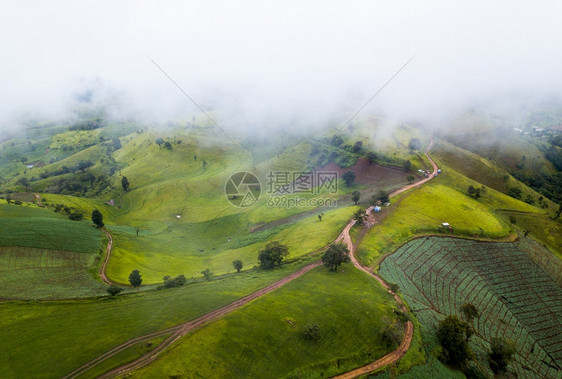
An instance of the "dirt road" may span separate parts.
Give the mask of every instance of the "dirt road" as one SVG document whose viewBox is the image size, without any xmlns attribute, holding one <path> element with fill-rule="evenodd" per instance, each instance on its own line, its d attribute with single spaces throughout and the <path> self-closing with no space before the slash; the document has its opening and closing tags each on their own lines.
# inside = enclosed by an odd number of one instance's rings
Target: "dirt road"
<svg viewBox="0 0 562 379">
<path fill-rule="evenodd" d="M 215 310 L 198 318 L 172 328 L 156 332 L 130 340 L 101 355 L 69 374 L 64 378 L 75 378 L 101 362 L 138 343 L 152 339 L 156 337 L 171 334 L 168 338 L 155 349 L 134 361 L 117 368 L 104 374 L 99 378 L 110 378 L 125 374 L 142 367 L 152 362 L 167 348 L 183 336 L 226 314 L 231 312 L 301 276 L 316 267 L 320 266 L 322 262 L 315 262 L 284 278 L 249 295 L 225 306 Z M 375 361 L 346 373 L 340 375 L 335 378 L 353 378 L 367 374 L 384 366 L 394 363 L 408 351 L 413 335 L 413 323 L 406 321 L 403 340 L 397 349 Z M 406 311 L 406 306 L 400 297 L 392 291 L 387 283 L 378 275 L 372 272 L 369 268 L 362 265 L 355 257 L 355 249 L 349 233 L 356 220 L 351 220 L 334 242 L 342 242 L 347 245 L 353 265 L 378 281 L 392 295 L 402 311 Z M 432 139 L 425 152 L 433 167 L 433 172 L 429 177 L 410 185 L 403 187 L 389 195 L 391 198 L 407 190 L 418 186 L 431 180 L 437 171 L 437 166 L 428 154 L 433 144 Z M 112 247 L 112 239 L 110 234 L 104 230 L 109 239 L 106 256 L 100 270 L 100 276 L 105 283 L 119 285 L 110 281 L 105 274 L 105 269 L 109 260 Z M 371 214 L 373 207 L 369 207 L 366 211 Z"/>
<path fill-rule="evenodd" d="M 101 378 L 108 378 L 124 374 L 138 368 L 142 367 L 156 359 L 164 350 L 184 335 L 226 314 L 231 312 L 252 301 L 268 293 L 301 276 L 322 264 L 321 262 L 315 262 L 286 277 L 234 302 L 215 310 L 200 317 L 175 327 L 157 332 L 128 341 L 114 348 L 69 374 L 64 378 L 74 378 L 80 375 L 96 365 L 124 350 L 133 345 L 162 335 L 171 334 L 166 340 L 155 349 L 134 361 L 104 374 Z"/>
<path fill-rule="evenodd" d="M 100 279 L 106 284 L 111 285 L 123 287 L 127 287 L 126 285 L 120 284 L 112 281 L 107 277 L 106 273 L 106 269 L 111 255 L 113 244 L 113 240 L 111 234 L 105 230 L 102 229 L 102 231 L 108 238 L 108 242 L 106 248 L 106 253 L 103 261 L 100 267 L 99 272 Z"/>
</svg>

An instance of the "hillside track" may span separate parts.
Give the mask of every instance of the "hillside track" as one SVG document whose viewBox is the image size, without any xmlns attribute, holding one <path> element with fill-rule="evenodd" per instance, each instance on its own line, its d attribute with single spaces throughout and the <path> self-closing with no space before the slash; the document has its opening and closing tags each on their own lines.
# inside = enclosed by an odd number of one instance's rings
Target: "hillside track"
<svg viewBox="0 0 562 379">
<path fill-rule="evenodd" d="M 103 374 L 100 378 L 111 378 L 127 374 L 136 369 L 143 367 L 152 362 L 166 349 L 185 335 L 231 312 L 301 276 L 322 264 L 322 262 L 315 262 L 284 278 L 232 303 L 208 313 L 196 319 L 171 328 L 132 339 L 103 354 L 69 374 L 64 378 L 75 378 L 105 360 L 138 343 L 163 335 L 170 334 L 170 336 L 156 348 L 138 359 Z M 335 378 L 355 378 L 396 362 L 408 351 L 413 337 L 413 325 L 411 321 L 406 321 L 403 340 L 397 349 L 375 361 L 338 376 Z M 356 220 L 351 220 L 334 242 L 342 242 L 347 245 L 353 265 L 375 279 L 385 289 L 392 295 L 402 311 L 407 312 L 407 306 L 397 294 L 391 291 L 390 286 L 378 275 L 374 273 L 367 267 L 361 264 L 355 257 L 353 244 L 349 232 Z M 388 196 L 393 197 L 407 190 L 421 185 L 432 179 L 437 172 L 437 166 L 431 158 L 428 153 L 433 145 L 433 138 L 424 152 L 432 164 L 433 172 L 429 177 L 415 183 L 403 187 Z M 111 235 L 104 230 L 109 239 L 106 257 L 100 269 L 100 276 L 104 273 L 109 260 L 112 243 Z M 367 213 L 371 213 L 374 207 L 368 207 Z M 106 276 L 104 282 L 112 284 Z"/>
<path fill-rule="evenodd" d="M 106 252 L 102 263 L 99 270 L 99 274 L 100 278 L 105 284 L 117 286 L 122 287 L 129 287 L 123 284 L 117 283 L 113 281 L 108 278 L 106 272 L 107 266 L 109 262 L 113 247 L 113 240 L 111 235 L 107 230 L 101 229 L 103 233 L 107 236 L 108 240 L 106 248 Z"/>
</svg>

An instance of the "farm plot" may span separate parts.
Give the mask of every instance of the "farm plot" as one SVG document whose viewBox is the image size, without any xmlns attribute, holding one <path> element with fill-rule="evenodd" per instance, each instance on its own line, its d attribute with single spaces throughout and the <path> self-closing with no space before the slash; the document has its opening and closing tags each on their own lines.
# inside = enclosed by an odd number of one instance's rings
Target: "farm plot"
<svg viewBox="0 0 562 379">
<path fill-rule="evenodd" d="M 486 362 L 487 341 L 494 337 L 504 337 L 513 340 L 517 346 L 517 353 L 514 362 L 509 367 L 520 377 L 558 377 L 562 371 L 562 289 L 555 281 L 530 259 L 527 253 L 530 244 L 534 244 L 534 250 L 542 247 L 529 241 L 522 243 L 489 243 L 449 238 L 427 237 L 406 244 L 382 263 L 379 272 L 387 280 L 398 284 L 407 302 L 419 318 L 424 328 L 424 338 L 434 346 L 437 342 L 435 338 L 435 331 L 438 323 L 446 314 L 460 314 L 460 306 L 467 302 L 474 304 L 480 312 L 480 317 L 474 322 L 478 332 L 471 342 L 479 362 Z"/>
<path fill-rule="evenodd" d="M 46 250 L 27 247 L 0 247 L 0 299 L 55 299 L 91 296 L 104 294 L 105 285 L 95 280 L 89 269 L 94 264 L 95 254 L 76 253 L 64 251 Z"/>
</svg>

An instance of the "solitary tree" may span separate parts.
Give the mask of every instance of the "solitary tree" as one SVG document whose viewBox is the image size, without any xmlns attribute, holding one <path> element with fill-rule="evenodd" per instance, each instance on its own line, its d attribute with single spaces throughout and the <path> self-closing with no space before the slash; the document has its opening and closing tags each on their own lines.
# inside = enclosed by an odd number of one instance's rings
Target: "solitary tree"
<svg viewBox="0 0 562 379">
<path fill-rule="evenodd" d="M 164 140 L 161 138 L 157 138 L 155 141 L 161 149 L 161 145 L 164 144 Z"/>
<path fill-rule="evenodd" d="M 351 194 L 351 198 L 355 205 L 357 205 L 358 202 L 361 196 L 361 195 L 360 191 L 356 190 L 354 190 Z"/>
<path fill-rule="evenodd" d="M 410 150 L 420 150 L 422 146 L 421 141 L 417 138 L 412 138 L 408 146 Z"/>
<path fill-rule="evenodd" d="M 367 153 L 367 158 L 369 162 L 370 163 L 374 163 L 376 161 L 377 157 L 377 156 L 374 152 L 371 152 Z"/>
<path fill-rule="evenodd" d="M 317 216 L 320 222 L 322 221 L 322 218 L 324 214 L 323 213 L 319 213 Z"/>
<path fill-rule="evenodd" d="M 92 221 L 98 228 L 102 228 L 104 225 L 103 220 L 103 216 L 99 210 L 95 209 L 92 212 Z"/>
<path fill-rule="evenodd" d="M 356 175 L 355 173 L 351 171 L 347 171 L 342 175 L 342 179 L 345 183 L 347 187 L 349 187 L 353 184 L 356 177 Z"/>
<path fill-rule="evenodd" d="M 359 153 L 361 151 L 363 143 L 362 141 L 359 141 L 355 142 L 352 149 L 354 153 Z"/>
<path fill-rule="evenodd" d="M 445 363 L 455 365 L 459 364 L 464 366 L 469 356 L 470 352 L 468 344 L 466 340 L 466 323 L 461 320 L 455 315 L 449 315 L 442 321 L 439 324 L 437 335 L 443 349 L 442 358 Z"/>
<path fill-rule="evenodd" d="M 361 226 L 366 221 L 368 217 L 366 211 L 362 209 L 358 209 L 354 214 L 354 218 L 356 222 L 355 225 Z"/>
<path fill-rule="evenodd" d="M 491 342 L 491 350 L 488 354 L 488 358 L 490 367 L 495 374 L 506 371 L 508 363 L 511 361 L 516 350 L 515 344 L 510 340 L 502 338 L 493 338 Z"/>
<path fill-rule="evenodd" d="M 165 149 L 172 150 L 172 144 L 168 141 L 166 141 L 163 145 Z"/>
<path fill-rule="evenodd" d="M 17 182 L 25 187 L 25 188 L 27 192 L 29 186 L 29 182 L 27 178 L 25 177 L 21 177 L 23 178 L 20 178 Z"/>
<path fill-rule="evenodd" d="M 283 259 L 289 255 L 288 246 L 280 244 L 278 241 L 274 241 L 267 244 L 264 249 L 259 251 L 258 257 L 258 261 L 261 267 L 269 269 L 273 267 L 282 263 Z"/>
<path fill-rule="evenodd" d="M 316 342 L 317 341 L 321 338 L 321 332 L 319 326 L 315 323 L 308 323 L 304 328 L 303 333 L 303 337 L 307 340 L 312 342 Z"/>
<path fill-rule="evenodd" d="M 343 263 L 350 262 L 349 251 L 345 244 L 340 243 L 330 245 L 328 249 L 325 252 L 322 257 L 322 261 L 325 266 L 331 270 L 336 271 L 339 266 Z"/>
<path fill-rule="evenodd" d="M 122 292 L 123 290 L 123 288 L 114 285 L 110 285 L 106 290 L 107 293 L 111 296 L 115 296 Z"/>
<path fill-rule="evenodd" d="M 243 262 L 240 260 L 234 260 L 233 263 L 233 267 L 238 271 L 236 272 L 240 272 L 243 267 Z"/>
<path fill-rule="evenodd" d="M 407 179 L 410 184 L 415 180 L 415 177 L 411 174 L 409 175 L 408 175 Z"/>
<path fill-rule="evenodd" d="M 129 182 L 126 176 L 123 176 L 122 179 L 121 183 L 124 191 L 127 192 L 129 188 Z"/>
<path fill-rule="evenodd" d="M 135 287 L 135 288 L 140 286 L 142 282 L 141 274 L 140 274 L 139 270 L 135 269 L 136 270 L 133 270 L 129 276 L 129 281 L 132 286 Z"/>
<path fill-rule="evenodd" d="M 412 165 L 410 161 L 409 160 L 405 160 L 403 164 L 403 168 L 406 170 L 410 170 Z"/>
<path fill-rule="evenodd" d="M 388 193 L 383 190 L 380 190 L 378 194 L 378 200 L 380 200 L 382 204 L 389 202 L 389 197 Z"/>
</svg>

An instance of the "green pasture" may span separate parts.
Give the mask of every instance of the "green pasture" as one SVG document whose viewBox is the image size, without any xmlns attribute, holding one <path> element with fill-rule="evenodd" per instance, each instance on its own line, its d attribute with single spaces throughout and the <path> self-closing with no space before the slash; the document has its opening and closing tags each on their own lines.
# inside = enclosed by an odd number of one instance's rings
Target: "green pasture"
<svg viewBox="0 0 562 379">
<path fill-rule="evenodd" d="M 155 291 L 145 291 L 118 296 L 114 298 L 50 302 L 0 302 L 0 329 L 2 333 L 0 340 L 0 378 L 38 377 L 59 378 L 116 346 L 132 338 L 173 326 L 197 317 L 232 302 L 292 273 L 312 261 L 284 265 L 271 271 L 249 271 L 205 282 L 190 284 L 180 288 Z"/>
<path fill-rule="evenodd" d="M 184 338 L 154 363 L 133 373 L 134 377 L 144 378 L 178 376 L 187 377 L 261 377 L 265 374 L 270 377 L 326 377 L 343 372 L 375 360 L 395 348 L 396 344 L 386 345 L 382 342 L 381 331 L 388 325 L 393 325 L 402 337 L 403 325 L 397 322 L 392 311 L 396 305 L 391 296 L 381 288 L 376 281 L 348 264 L 335 274 L 321 266 L 274 292 L 263 297 Z M 319 326 L 322 337 L 316 342 L 306 341 L 302 335 L 305 325 L 315 323 Z"/>
</svg>

